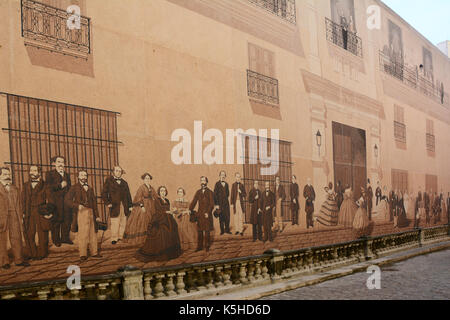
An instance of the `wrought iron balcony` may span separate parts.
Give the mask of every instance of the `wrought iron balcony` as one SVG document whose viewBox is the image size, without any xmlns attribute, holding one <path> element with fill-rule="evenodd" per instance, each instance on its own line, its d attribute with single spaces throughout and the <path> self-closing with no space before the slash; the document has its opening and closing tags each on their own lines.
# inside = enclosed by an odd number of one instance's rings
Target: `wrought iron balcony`
<svg viewBox="0 0 450 320">
<path fill-rule="evenodd" d="M 279 106 L 279 99 L 278 80 L 258 73 L 247 69 L 247 78 L 248 96 L 256 99 L 266 104 L 275 105 Z"/>
<path fill-rule="evenodd" d="M 406 125 L 402 123 L 395 121 L 394 122 L 394 136 L 397 141 L 404 143 L 406 143 Z"/>
<path fill-rule="evenodd" d="M 87 58 L 91 51 L 90 44 L 90 18 L 79 16 L 80 28 L 69 29 L 68 22 L 72 21 L 72 13 L 69 13 L 64 10 L 57 8 L 32 0 L 21 0 L 22 15 L 21 19 L 22 25 L 22 35 L 25 39 L 25 44 L 39 48 L 61 53 L 77 57 Z"/>
<path fill-rule="evenodd" d="M 381 51 L 379 53 L 380 70 L 385 73 L 403 82 L 403 83 L 425 95 L 436 102 L 450 108 L 450 98 L 442 86 L 440 87 L 436 85 L 430 80 L 420 75 L 417 68 L 412 68 L 405 65 L 402 57 L 390 56 Z"/>
<path fill-rule="evenodd" d="M 362 39 L 354 33 L 346 30 L 340 25 L 325 17 L 326 27 L 326 34 L 327 40 L 340 47 L 348 51 L 357 56 L 362 58 L 363 54 L 362 49 Z"/>
<path fill-rule="evenodd" d="M 433 152 L 435 152 L 435 136 L 431 134 L 426 134 L 426 138 L 427 150 Z"/>
<path fill-rule="evenodd" d="M 295 0 L 247 0 L 250 2 L 278 16 L 291 23 L 296 24 L 296 11 Z"/>
</svg>

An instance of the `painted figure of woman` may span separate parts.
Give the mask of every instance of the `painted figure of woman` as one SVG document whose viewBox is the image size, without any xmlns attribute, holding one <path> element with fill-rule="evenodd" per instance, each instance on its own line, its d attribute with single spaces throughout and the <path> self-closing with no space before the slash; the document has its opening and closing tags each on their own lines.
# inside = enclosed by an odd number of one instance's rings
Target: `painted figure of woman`
<svg viewBox="0 0 450 320">
<path fill-rule="evenodd" d="M 333 184 L 330 182 L 328 186 L 324 188 L 326 193 L 327 198 L 323 204 L 316 218 L 316 221 L 325 226 L 337 226 L 338 222 L 338 217 L 339 211 L 336 200 L 336 195 L 333 190 Z"/>
<path fill-rule="evenodd" d="M 152 217 L 148 226 L 147 235 L 144 245 L 136 254 L 136 259 L 145 263 L 155 261 L 165 261 L 177 258 L 182 254 L 178 230 L 178 226 L 170 210 L 170 201 L 166 198 L 167 194 L 167 188 L 163 186 L 158 188 L 158 197 L 155 202 L 155 212 Z"/>
<path fill-rule="evenodd" d="M 396 206 L 397 224 L 395 225 L 399 228 L 403 228 L 407 226 L 408 224 L 408 220 L 406 214 L 404 203 L 404 196 L 402 192 L 400 192 L 397 199 Z"/>
<path fill-rule="evenodd" d="M 347 227 L 352 227 L 352 223 L 353 223 L 356 212 L 358 208 L 354 201 L 352 189 L 347 185 L 343 196 L 343 200 L 339 214 L 338 220 L 338 224 Z"/>
<path fill-rule="evenodd" d="M 173 214 L 178 225 L 178 228 L 181 245 L 182 250 L 185 251 L 191 249 L 195 249 L 197 242 L 197 231 L 196 224 L 190 221 L 189 202 L 184 199 L 186 194 L 184 189 L 181 186 L 177 191 L 178 198 L 173 202 Z"/>
<path fill-rule="evenodd" d="M 133 201 L 133 209 L 127 221 L 124 236 L 124 241 L 125 243 L 142 245 L 144 242 L 147 235 L 147 228 L 151 218 L 155 211 L 156 192 L 151 185 L 152 176 L 148 173 L 142 175 L 143 184 L 138 190 Z"/>
<path fill-rule="evenodd" d="M 361 198 L 356 202 L 359 207 L 355 215 L 355 217 L 353 223 L 353 229 L 355 234 L 358 238 L 366 235 L 369 224 L 369 221 L 367 211 L 367 202 L 366 193 L 364 189 L 365 188 L 361 188 L 362 194 Z"/>
</svg>

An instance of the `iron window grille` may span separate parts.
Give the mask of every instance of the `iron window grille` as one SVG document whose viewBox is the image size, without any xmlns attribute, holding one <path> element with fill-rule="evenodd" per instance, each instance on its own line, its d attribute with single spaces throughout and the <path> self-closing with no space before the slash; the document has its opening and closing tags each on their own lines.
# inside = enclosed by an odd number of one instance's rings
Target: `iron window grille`
<svg viewBox="0 0 450 320">
<path fill-rule="evenodd" d="M 416 68 L 407 67 L 404 63 L 403 57 L 392 57 L 380 51 L 379 54 L 380 70 L 385 73 L 401 81 L 408 86 L 416 90 L 438 103 L 450 108 L 450 96 L 444 91 L 443 87 L 436 85 L 430 80 L 423 76 L 419 75 L 418 69 Z"/>
<path fill-rule="evenodd" d="M 427 148 L 428 151 L 435 152 L 435 136 L 432 134 L 428 134 L 427 132 L 426 136 L 426 140 Z"/>
<path fill-rule="evenodd" d="M 244 176 L 243 179 L 247 195 L 247 196 L 244 202 L 246 210 L 246 223 L 250 222 L 251 205 L 248 201 L 248 196 L 256 180 L 259 182 L 259 188 L 262 193 L 265 187 L 265 182 L 270 182 L 270 188 L 272 192 L 275 192 L 275 180 L 276 176 L 280 177 L 280 183 L 284 188 L 287 197 L 282 202 L 282 216 L 284 221 L 292 221 L 292 214 L 290 208 L 290 186 L 292 174 L 292 168 L 294 164 L 291 157 L 291 142 L 278 140 L 278 144 L 276 143 L 273 145 L 278 145 L 279 149 L 278 173 L 272 176 L 265 176 L 261 175 L 261 169 L 267 166 L 260 163 L 259 154 L 260 156 L 258 137 L 255 136 L 243 135 L 243 144 L 245 148 L 243 171 Z M 272 139 L 261 138 L 267 141 L 268 154 L 271 154 Z M 255 153 L 250 155 L 250 149 L 251 143 L 255 148 Z M 256 158 L 252 157 L 256 154 Z"/>
<path fill-rule="evenodd" d="M 117 113 L 113 112 L 40 99 L 7 94 L 8 128 L 2 129 L 9 132 L 10 152 L 10 161 L 6 164 L 11 166 L 14 184 L 20 189 L 28 179 L 29 167 L 33 165 L 39 165 L 44 173 L 52 169 L 51 158 L 57 155 L 65 156 L 66 171 L 70 174 L 72 185 L 78 181 L 78 170 L 87 170 L 89 183 L 93 188 L 98 198 L 99 212 L 103 221 L 106 221 L 106 210 L 101 201 L 101 192 L 105 179 L 111 174 L 113 167 L 119 163 L 117 132 Z"/>
<path fill-rule="evenodd" d="M 363 57 L 362 43 L 362 39 L 354 33 L 350 31 L 346 30 L 340 25 L 334 22 L 328 18 L 325 18 L 326 28 L 326 37 L 328 41 L 344 49 L 361 58 Z"/>
<path fill-rule="evenodd" d="M 260 101 L 265 104 L 275 105 L 278 106 L 279 104 L 279 97 L 278 80 L 247 69 L 247 80 L 248 96 Z"/>
<path fill-rule="evenodd" d="M 67 25 L 72 14 L 64 10 L 32 0 L 21 0 L 21 15 L 22 35 L 25 39 L 25 44 L 31 46 L 76 57 L 85 58 L 91 53 L 90 38 L 90 17 L 79 16 L 80 28 L 71 30 Z"/>
<path fill-rule="evenodd" d="M 250 2 L 272 13 L 293 24 L 296 24 L 296 9 L 295 0 L 247 0 Z"/>
<path fill-rule="evenodd" d="M 403 143 L 406 143 L 406 125 L 402 123 L 395 121 L 394 122 L 394 135 L 396 140 Z"/>
</svg>

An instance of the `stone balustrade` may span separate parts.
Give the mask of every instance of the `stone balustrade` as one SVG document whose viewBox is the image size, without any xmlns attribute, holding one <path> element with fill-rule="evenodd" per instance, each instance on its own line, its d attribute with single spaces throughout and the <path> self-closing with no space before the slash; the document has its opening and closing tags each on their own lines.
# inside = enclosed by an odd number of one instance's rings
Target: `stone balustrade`
<svg viewBox="0 0 450 320">
<path fill-rule="evenodd" d="M 65 281 L 59 281 L 16 286 L 0 287 L 0 299 L 78 300 L 82 299 L 97 300 L 115 299 L 140 300 L 171 299 L 196 299 L 208 296 L 218 295 L 238 290 L 243 287 L 260 286 L 291 278 L 314 273 L 373 259 L 398 251 L 418 247 L 425 244 L 449 239 L 450 226 L 445 225 L 436 227 L 374 237 L 367 237 L 349 242 L 302 249 L 284 252 L 274 249 L 268 251 L 262 255 L 203 263 L 141 270 L 128 265 L 114 274 L 97 277 L 81 278 L 81 288 L 69 290 Z"/>
</svg>

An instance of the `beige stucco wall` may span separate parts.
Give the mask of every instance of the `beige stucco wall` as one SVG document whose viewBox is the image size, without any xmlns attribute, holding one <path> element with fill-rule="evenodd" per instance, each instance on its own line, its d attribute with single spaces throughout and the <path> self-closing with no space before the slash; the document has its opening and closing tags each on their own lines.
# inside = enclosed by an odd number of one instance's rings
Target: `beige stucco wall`
<svg viewBox="0 0 450 320">
<path fill-rule="evenodd" d="M 319 191 L 328 180 L 333 182 L 332 120 L 366 130 L 368 177 L 379 178 L 371 171 L 377 167 L 372 149 L 376 142 L 380 147 L 380 163 L 383 170 L 383 184 L 390 185 L 391 168 L 408 170 L 414 183 L 424 186 L 426 173 L 438 175 L 439 187 L 450 191 L 450 175 L 449 110 L 427 99 L 434 110 L 440 107 L 445 121 L 419 110 L 400 99 L 385 95 L 382 80 L 387 76 L 379 72 L 378 52 L 387 41 L 387 18 L 394 20 L 403 30 L 403 41 L 408 64 L 420 63 L 423 44 L 432 51 L 435 75 L 450 90 L 450 64 L 447 58 L 398 17 L 382 6 L 382 30 L 369 31 L 365 26 L 365 9 L 372 4 L 382 5 L 377 1 L 355 1 L 357 33 L 363 40 L 363 59 L 353 57 L 339 48 L 334 48 L 325 38 L 325 17 L 330 17 L 330 1 L 297 0 L 297 26 L 286 26 L 298 34 L 304 53 L 295 53 L 229 24 L 222 23 L 170 1 L 162 0 L 96 0 L 87 1 L 85 14 L 92 19 L 92 52 L 87 62 L 25 47 L 20 32 L 20 0 L 7 0 L 0 3 L 0 39 L 0 91 L 120 112 L 118 120 L 119 140 L 124 143 L 119 148 L 120 163 L 125 169 L 133 194 L 140 183 L 140 175 L 147 170 L 154 175 L 154 186 L 166 184 L 172 197 L 177 186 L 185 186 L 190 198 L 197 187 L 200 174 L 209 176 L 211 184 L 216 180 L 220 169 L 226 169 L 232 182 L 232 172 L 242 171 L 242 165 L 192 166 L 174 166 L 170 159 L 171 149 L 176 144 L 169 141 L 172 131 L 180 127 L 193 132 L 194 120 L 202 120 L 204 129 L 217 128 L 224 133 L 227 128 L 280 129 L 280 139 L 292 142 L 293 170 L 302 186 L 308 177 L 312 177 Z M 275 53 L 276 77 L 279 82 L 281 120 L 254 114 L 247 95 L 248 42 L 261 46 Z M 302 74 L 304 69 L 341 87 L 379 102 L 385 116 L 380 117 L 307 92 Z M 396 148 L 393 135 L 394 103 L 404 107 L 407 127 L 407 151 Z M 324 170 L 316 168 L 312 160 L 320 162 L 314 142 L 314 132 L 323 127 L 325 138 L 322 154 L 328 162 L 330 173 L 326 177 Z M 434 120 L 436 140 L 436 154 L 434 158 L 427 156 L 425 141 L 426 117 Z M 9 161 L 8 133 L 3 131 L 0 135 L 1 163 Z M 278 17 L 238 0 L 264 19 L 277 22 Z M 5 96 L 0 96 L 1 126 L 7 127 Z M 315 103 L 324 120 L 316 121 L 311 111 Z M 355 65 L 350 70 L 347 63 Z M 320 193 L 318 203 L 323 199 Z"/>
</svg>

